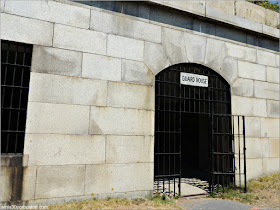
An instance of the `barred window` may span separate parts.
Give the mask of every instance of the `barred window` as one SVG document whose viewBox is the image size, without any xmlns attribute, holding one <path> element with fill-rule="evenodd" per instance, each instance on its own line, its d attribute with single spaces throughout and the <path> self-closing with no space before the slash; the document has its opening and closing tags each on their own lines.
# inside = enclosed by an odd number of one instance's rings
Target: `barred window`
<svg viewBox="0 0 280 210">
<path fill-rule="evenodd" d="M 23 153 L 26 120 L 26 116 L 28 97 L 32 51 L 32 45 L 25 44 L 2 40 L 1 41 L 1 154 L 15 153 Z"/>
</svg>

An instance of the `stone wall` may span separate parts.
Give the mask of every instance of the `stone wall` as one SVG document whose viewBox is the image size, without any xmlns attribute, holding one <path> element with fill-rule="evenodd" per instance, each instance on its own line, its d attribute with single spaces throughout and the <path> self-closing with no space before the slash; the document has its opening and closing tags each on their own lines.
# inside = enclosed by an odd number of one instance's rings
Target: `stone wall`
<svg viewBox="0 0 280 210">
<path fill-rule="evenodd" d="M 153 188 L 154 106 L 155 94 L 154 83 L 155 75 L 168 66 L 180 63 L 197 63 L 209 67 L 223 76 L 232 87 L 232 114 L 246 115 L 247 141 L 247 170 L 249 179 L 279 170 L 279 121 L 279 53 L 277 52 L 193 31 L 74 3 L 65 3 L 53 1 L 6 1 L 1 14 L 1 39 L 34 44 L 33 51 L 24 151 L 24 168 L 22 200 L 30 204 L 37 203 L 44 204 L 91 198 L 103 198 L 107 196 L 130 197 L 139 197 L 148 196 Z"/>
<path fill-rule="evenodd" d="M 273 11 L 249 2 L 245 0 L 236 0 L 238 1 L 228 0 L 224 1 L 218 0 L 217 1 L 213 0 L 199 0 L 181 1 L 163 0 L 165 1 L 151 0 L 149 1 L 181 10 L 186 11 L 197 14 L 202 16 L 211 17 L 215 19 L 219 19 L 221 21 L 230 21 L 234 24 L 239 25 L 242 19 L 250 20 L 260 24 L 264 28 L 268 28 L 265 26 L 270 26 L 274 28 L 279 28 L 280 21 L 279 18 L 279 13 Z"/>
<path fill-rule="evenodd" d="M 5 205 L 9 205 L 17 203 L 17 201 L 21 200 L 22 190 L 23 169 L 22 164 L 22 155 L 5 155 L 1 156 L 1 197 L 0 203 Z"/>
</svg>

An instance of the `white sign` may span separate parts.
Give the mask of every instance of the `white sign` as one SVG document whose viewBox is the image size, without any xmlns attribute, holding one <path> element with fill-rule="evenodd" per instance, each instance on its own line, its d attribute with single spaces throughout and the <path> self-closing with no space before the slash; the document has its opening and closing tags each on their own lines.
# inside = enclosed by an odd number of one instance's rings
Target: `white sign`
<svg viewBox="0 0 280 210">
<path fill-rule="evenodd" d="M 182 72 L 180 74 L 180 83 L 184 85 L 198 86 L 203 87 L 208 87 L 208 76 L 198 75 L 199 74 L 194 74 Z"/>
</svg>

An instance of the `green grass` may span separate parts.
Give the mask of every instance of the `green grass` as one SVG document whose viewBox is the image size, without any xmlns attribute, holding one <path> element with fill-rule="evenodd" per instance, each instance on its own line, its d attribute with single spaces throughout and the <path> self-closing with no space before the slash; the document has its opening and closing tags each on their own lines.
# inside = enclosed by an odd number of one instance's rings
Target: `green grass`
<svg viewBox="0 0 280 210">
<path fill-rule="evenodd" d="M 116 198 L 111 198 L 109 197 L 105 199 L 101 200 L 94 199 L 83 201 L 70 202 L 68 203 L 52 205 L 49 206 L 49 209 L 149 209 L 181 209 L 180 207 L 176 205 L 175 199 L 169 198 L 165 194 L 161 195 L 156 195 L 149 198 L 126 199 Z"/>
<path fill-rule="evenodd" d="M 252 180 L 247 183 L 247 193 L 244 193 L 244 186 L 241 187 L 241 189 L 225 188 L 224 192 L 222 192 L 222 188 L 220 188 L 218 193 L 215 192 L 210 194 L 209 196 L 213 198 L 218 198 L 223 199 L 234 200 L 242 203 L 264 207 L 277 208 L 279 203 L 279 173 L 275 173 L 277 174 L 273 174 L 258 178 L 259 179 Z"/>
<path fill-rule="evenodd" d="M 244 189 L 241 189 L 225 188 L 224 194 L 223 192 L 215 193 L 210 193 L 210 196 L 214 198 L 218 198 L 232 200 L 238 201 L 242 203 L 248 203 L 252 204 L 254 201 L 259 199 L 259 197 L 258 196 L 253 194 L 254 193 L 244 193 Z M 222 189 L 219 190 L 222 191 Z"/>
</svg>

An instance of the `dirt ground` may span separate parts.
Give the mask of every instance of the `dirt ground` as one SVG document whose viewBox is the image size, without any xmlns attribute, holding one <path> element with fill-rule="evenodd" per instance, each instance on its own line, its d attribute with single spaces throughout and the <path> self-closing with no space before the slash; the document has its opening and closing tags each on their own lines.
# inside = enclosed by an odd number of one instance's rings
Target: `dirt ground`
<svg viewBox="0 0 280 210">
<path fill-rule="evenodd" d="M 271 209 L 280 209 L 279 190 L 279 173 L 275 173 L 270 175 L 264 176 L 257 179 L 251 180 L 248 182 L 247 187 L 247 193 L 240 192 L 239 190 L 235 190 L 235 191 L 231 189 L 224 193 L 220 193 L 214 196 L 213 197 L 217 199 L 224 199 L 236 201 L 249 205 L 260 208 Z"/>
<path fill-rule="evenodd" d="M 229 189 L 227 192 L 215 194 L 212 198 L 208 197 L 188 198 L 183 197 L 178 199 L 169 199 L 168 197 L 156 196 L 149 198 L 130 199 L 110 198 L 102 200 L 98 200 L 94 199 L 85 201 L 80 201 L 62 204 L 50 205 L 48 209 L 182 209 L 182 204 L 184 203 L 207 200 L 211 200 L 211 202 L 215 200 L 225 200 L 235 201 L 252 206 L 253 207 L 265 209 L 280 209 L 279 200 L 279 173 L 275 173 L 255 180 L 248 181 L 248 192 L 246 193 L 240 192 L 239 190 L 235 190 Z"/>
<path fill-rule="evenodd" d="M 278 209 L 280 208 L 279 191 L 279 173 L 275 173 L 277 174 L 273 174 L 259 178 L 260 179 L 253 180 L 248 183 L 248 191 L 256 196 L 258 197 L 254 200 L 253 205 L 258 207 L 265 208 L 274 208 Z"/>
</svg>

